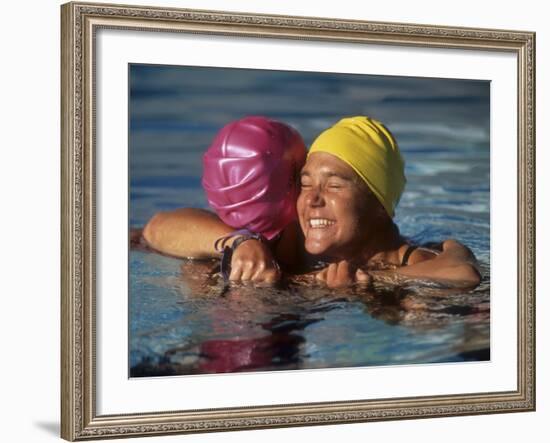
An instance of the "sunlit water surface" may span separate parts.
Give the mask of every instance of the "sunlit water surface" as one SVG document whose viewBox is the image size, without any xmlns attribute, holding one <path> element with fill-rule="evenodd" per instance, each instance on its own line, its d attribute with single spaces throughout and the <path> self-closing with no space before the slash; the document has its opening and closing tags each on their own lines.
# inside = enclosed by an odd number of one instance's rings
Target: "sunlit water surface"
<svg viewBox="0 0 550 443">
<path fill-rule="evenodd" d="M 454 237 L 470 247 L 483 265 L 483 283 L 474 291 L 444 295 L 438 288 L 413 286 L 394 288 L 330 290 L 311 282 L 286 281 L 272 289 L 240 284 L 228 287 L 213 273 L 216 262 L 185 261 L 131 249 L 129 256 L 129 340 L 131 376 L 148 376 L 247 371 L 475 361 L 490 359 L 490 342 L 489 87 L 487 82 L 316 74 L 131 66 L 130 141 L 130 227 L 141 227 L 157 211 L 187 206 L 208 207 L 200 185 L 201 157 L 217 130 L 227 122 L 246 115 L 265 115 L 287 122 L 299 130 L 308 145 L 320 131 L 346 115 L 366 114 L 381 120 L 394 132 L 406 161 L 407 187 L 394 218 L 403 235 L 420 244 Z"/>
</svg>

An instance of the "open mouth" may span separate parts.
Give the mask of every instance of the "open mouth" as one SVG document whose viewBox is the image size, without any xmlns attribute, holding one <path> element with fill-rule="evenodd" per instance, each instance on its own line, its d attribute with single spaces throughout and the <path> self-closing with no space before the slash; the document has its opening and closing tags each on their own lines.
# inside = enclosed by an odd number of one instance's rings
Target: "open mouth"
<svg viewBox="0 0 550 443">
<path fill-rule="evenodd" d="M 336 221 L 327 219 L 321 218 L 311 218 L 313 219 L 309 219 L 308 223 L 310 228 L 317 229 L 324 229 L 329 227 L 335 224 L 335 222 Z"/>
</svg>

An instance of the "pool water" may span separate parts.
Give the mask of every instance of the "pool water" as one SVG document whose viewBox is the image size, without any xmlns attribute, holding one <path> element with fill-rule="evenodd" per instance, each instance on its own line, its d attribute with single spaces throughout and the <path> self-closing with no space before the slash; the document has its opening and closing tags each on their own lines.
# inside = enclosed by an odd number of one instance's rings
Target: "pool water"
<svg viewBox="0 0 550 443">
<path fill-rule="evenodd" d="M 130 227 L 142 227 L 155 212 L 183 207 L 208 207 L 200 185 L 202 155 L 218 129 L 228 122 L 247 115 L 265 115 L 289 123 L 299 130 L 308 146 L 320 131 L 344 116 L 366 114 L 383 121 L 395 135 L 406 162 L 407 187 L 394 217 L 403 235 L 420 244 L 454 237 L 471 248 L 482 265 L 483 283 L 473 291 L 449 293 L 437 287 L 419 284 L 396 288 L 379 285 L 368 289 L 357 287 L 333 291 L 310 281 L 286 280 L 272 288 L 237 283 L 227 287 L 215 272 L 217 261 L 181 260 L 139 250 L 129 252 L 129 323 L 130 377 L 250 371 L 260 371 L 476 361 L 490 360 L 490 211 L 489 82 L 474 81 L 247 70 L 132 65 L 130 69 Z"/>
</svg>

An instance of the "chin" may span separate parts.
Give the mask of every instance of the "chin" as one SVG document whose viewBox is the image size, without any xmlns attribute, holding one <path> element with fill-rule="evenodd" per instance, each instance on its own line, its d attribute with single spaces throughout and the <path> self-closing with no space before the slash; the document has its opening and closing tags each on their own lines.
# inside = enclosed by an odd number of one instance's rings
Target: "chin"
<svg viewBox="0 0 550 443">
<path fill-rule="evenodd" d="M 305 247 L 305 249 L 309 254 L 314 255 L 322 255 L 326 254 L 328 248 L 325 246 L 316 242 L 312 242 L 310 243 L 306 242 Z"/>
</svg>

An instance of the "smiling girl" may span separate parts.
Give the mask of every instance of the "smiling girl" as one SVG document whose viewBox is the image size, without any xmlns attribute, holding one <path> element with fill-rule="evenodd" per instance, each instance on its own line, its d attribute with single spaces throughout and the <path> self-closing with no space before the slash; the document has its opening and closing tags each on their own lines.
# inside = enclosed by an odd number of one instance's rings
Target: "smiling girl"
<svg viewBox="0 0 550 443">
<path fill-rule="evenodd" d="M 401 236 L 392 218 L 405 186 L 404 163 L 396 141 L 390 131 L 378 121 L 364 116 L 343 119 L 319 135 L 312 145 L 301 173 L 301 190 L 297 203 L 298 216 L 304 237 L 304 248 L 306 253 L 327 263 L 327 267 L 317 274 L 317 279 L 333 287 L 384 278 L 433 280 L 454 287 L 470 288 L 479 285 L 480 277 L 475 258 L 468 248 L 453 239 L 441 243 L 439 250 L 430 249 L 411 244 Z"/>
</svg>

